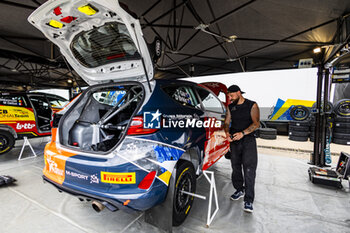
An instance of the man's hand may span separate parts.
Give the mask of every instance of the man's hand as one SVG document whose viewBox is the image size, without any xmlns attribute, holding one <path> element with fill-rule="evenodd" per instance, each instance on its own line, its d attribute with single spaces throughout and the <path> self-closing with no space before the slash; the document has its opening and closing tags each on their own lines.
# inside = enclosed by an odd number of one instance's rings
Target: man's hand
<svg viewBox="0 0 350 233">
<path fill-rule="evenodd" d="M 230 142 L 231 142 L 234 140 L 231 138 L 231 134 L 227 133 L 226 134 L 226 139 Z"/>
<path fill-rule="evenodd" d="M 243 138 L 244 136 L 242 132 L 238 132 L 232 135 L 232 139 L 233 141 L 237 141 Z"/>
</svg>

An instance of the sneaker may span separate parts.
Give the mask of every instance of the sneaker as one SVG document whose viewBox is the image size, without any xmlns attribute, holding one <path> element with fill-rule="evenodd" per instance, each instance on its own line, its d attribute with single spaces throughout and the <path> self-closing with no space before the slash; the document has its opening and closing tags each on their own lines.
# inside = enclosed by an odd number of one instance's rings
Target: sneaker
<svg viewBox="0 0 350 233">
<path fill-rule="evenodd" d="M 253 213 L 253 204 L 250 202 L 244 202 L 244 208 L 243 208 L 245 212 Z"/>
<path fill-rule="evenodd" d="M 231 195 L 230 199 L 234 201 L 238 200 L 244 196 L 244 192 L 242 191 L 237 191 L 232 195 Z"/>
</svg>

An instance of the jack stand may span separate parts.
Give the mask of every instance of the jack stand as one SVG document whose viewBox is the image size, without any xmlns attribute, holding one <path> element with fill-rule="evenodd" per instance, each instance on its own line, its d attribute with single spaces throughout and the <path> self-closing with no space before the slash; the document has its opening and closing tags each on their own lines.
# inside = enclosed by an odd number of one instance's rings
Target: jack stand
<svg viewBox="0 0 350 233">
<path fill-rule="evenodd" d="M 29 142 L 30 141 L 26 138 L 28 137 L 24 137 L 24 142 L 19 156 L 18 161 L 21 160 L 27 159 L 37 157 L 37 156 L 34 150 Z M 22 158 L 22 156 L 25 146 L 29 145 L 27 146 L 29 146 L 33 154 L 33 156 L 27 157 L 23 159 Z"/>
<path fill-rule="evenodd" d="M 207 219 L 206 227 L 209 228 L 210 225 L 218 211 L 219 211 L 218 198 L 215 181 L 214 174 L 214 172 L 210 171 L 203 171 L 203 173 L 210 185 L 209 198 L 208 206 Z M 195 197 L 205 200 L 208 197 L 200 195 L 192 193 L 187 192 L 185 191 L 181 191 L 182 193 Z M 212 203 L 213 193 L 215 200 L 216 208 L 213 214 L 211 214 L 212 207 Z M 208 174 L 212 175 L 209 178 Z"/>
</svg>

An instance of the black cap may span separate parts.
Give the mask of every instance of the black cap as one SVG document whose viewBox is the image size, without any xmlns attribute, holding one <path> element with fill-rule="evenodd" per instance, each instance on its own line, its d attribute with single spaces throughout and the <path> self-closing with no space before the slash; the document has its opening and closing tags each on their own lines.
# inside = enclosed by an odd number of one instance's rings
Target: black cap
<svg viewBox="0 0 350 233">
<path fill-rule="evenodd" d="M 240 87 L 236 85 L 232 85 L 227 89 L 229 93 L 230 92 L 235 92 L 239 91 L 243 94 L 246 92 L 241 91 Z"/>
</svg>

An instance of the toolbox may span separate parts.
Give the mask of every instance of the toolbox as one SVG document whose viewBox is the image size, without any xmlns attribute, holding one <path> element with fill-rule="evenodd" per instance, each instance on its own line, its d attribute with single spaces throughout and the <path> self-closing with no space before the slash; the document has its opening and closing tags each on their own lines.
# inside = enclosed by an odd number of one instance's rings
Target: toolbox
<svg viewBox="0 0 350 233">
<path fill-rule="evenodd" d="M 341 189 L 343 187 L 342 184 L 342 180 L 344 179 L 349 181 L 349 187 L 350 185 L 350 178 L 349 180 L 350 174 L 350 154 L 343 152 L 341 152 L 337 165 L 338 166 L 334 169 L 330 169 L 315 167 L 310 167 L 308 171 L 310 181 L 315 184 L 319 184 L 336 187 Z"/>
</svg>

